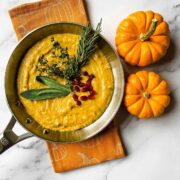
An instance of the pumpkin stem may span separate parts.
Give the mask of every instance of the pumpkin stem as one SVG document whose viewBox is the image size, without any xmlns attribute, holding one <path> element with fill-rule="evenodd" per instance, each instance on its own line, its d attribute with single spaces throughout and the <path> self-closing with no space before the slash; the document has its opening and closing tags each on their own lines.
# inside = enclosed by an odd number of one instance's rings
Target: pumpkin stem
<svg viewBox="0 0 180 180">
<path fill-rule="evenodd" d="M 150 97 L 150 93 L 146 91 L 144 92 L 143 93 L 144 98 L 149 99 Z"/>
<path fill-rule="evenodd" d="M 141 41 L 145 41 L 149 39 L 152 35 L 156 29 L 158 21 L 155 17 L 153 20 L 152 18 L 152 22 L 149 30 L 147 33 L 141 33 L 139 38 Z"/>
</svg>

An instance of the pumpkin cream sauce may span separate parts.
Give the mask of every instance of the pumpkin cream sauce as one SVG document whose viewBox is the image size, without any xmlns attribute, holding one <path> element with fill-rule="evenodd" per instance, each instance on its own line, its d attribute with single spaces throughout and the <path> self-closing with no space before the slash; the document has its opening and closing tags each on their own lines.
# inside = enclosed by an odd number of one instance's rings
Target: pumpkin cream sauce
<svg viewBox="0 0 180 180">
<path fill-rule="evenodd" d="M 82 92 L 82 87 L 75 87 L 78 89 L 72 91 L 68 96 L 51 99 L 43 100 L 29 100 L 22 97 L 20 93 L 31 89 L 46 88 L 48 87 L 41 83 L 36 80 L 36 76 L 41 75 L 39 74 L 44 72 L 38 70 L 39 62 L 43 58 L 51 67 L 55 64 L 57 64 L 57 59 L 54 54 L 59 52 L 54 52 L 52 44 L 52 40 L 55 39 L 61 46 L 63 48 L 67 50 L 70 57 L 73 57 L 76 53 L 79 40 L 79 35 L 67 34 L 56 34 L 47 37 L 40 41 L 36 44 L 28 51 L 24 57 L 20 66 L 17 81 L 17 88 L 20 99 L 26 110 L 28 114 L 42 126 L 45 128 L 57 131 L 70 131 L 79 129 L 84 127 L 94 122 L 100 117 L 107 107 L 111 99 L 113 94 L 114 84 L 113 74 L 110 65 L 108 61 L 103 54 L 98 48 L 92 55 L 86 65 L 82 67 L 81 71 L 82 73 L 81 78 L 82 78 L 81 82 L 83 83 L 87 82 L 88 78 L 87 73 L 94 76 L 92 83 L 93 90 L 96 94 L 92 97 L 88 98 L 90 92 Z M 58 82 L 65 84 L 65 79 L 52 75 L 54 76 L 49 76 Z M 87 98 L 82 99 L 79 105 L 74 99 L 74 93 L 80 99 L 82 96 Z M 40 62 L 43 64 L 44 62 Z"/>
</svg>

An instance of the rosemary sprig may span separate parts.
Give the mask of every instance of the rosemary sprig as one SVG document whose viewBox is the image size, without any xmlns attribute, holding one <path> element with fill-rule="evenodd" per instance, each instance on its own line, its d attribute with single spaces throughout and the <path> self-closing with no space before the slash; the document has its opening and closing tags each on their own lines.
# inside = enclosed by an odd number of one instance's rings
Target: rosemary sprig
<svg viewBox="0 0 180 180">
<path fill-rule="evenodd" d="M 93 30 L 91 26 L 88 26 L 84 27 L 80 37 L 79 43 L 77 51 L 77 56 L 71 59 L 68 63 L 63 71 L 64 77 L 67 81 L 71 81 L 78 76 L 79 76 L 82 65 L 83 66 L 87 63 L 89 58 L 95 50 L 97 41 L 100 35 L 102 19 L 101 19 L 96 28 L 95 31 Z"/>
<path fill-rule="evenodd" d="M 87 62 L 89 58 L 95 49 L 96 48 L 96 44 L 100 34 L 101 30 L 102 19 L 101 19 L 96 28 L 95 31 L 93 30 L 91 26 L 84 27 L 83 32 L 82 32 L 78 47 L 77 52 L 77 56 L 76 58 L 78 63 L 82 66 L 84 66 Z"/>
</svg>

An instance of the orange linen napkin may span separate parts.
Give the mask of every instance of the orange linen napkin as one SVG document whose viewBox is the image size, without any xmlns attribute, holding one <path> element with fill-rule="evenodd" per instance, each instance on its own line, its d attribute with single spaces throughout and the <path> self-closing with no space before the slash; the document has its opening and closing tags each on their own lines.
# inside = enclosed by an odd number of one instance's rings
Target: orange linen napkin
<svg viewBox="0 0 180 180">
<path fill-rule="evenodd" d="M 109 160 L 120 158 L 125 156 L 123 148 L 120 139 L 117 128 L 110 127 L 96 136 L 90 139 L 80 143 L 68 144 L 56 144 L 47 142 L 48 148 L 52 162 L 53 167 L 56 172 L 61 172 L 83 167 L 103 162 Z M 82 0 L 44 0 L 38 2 L 21 5 L 10 10 L 9 12 L 18 40 L 20 39 L 29 32 L 33 29 L 48 23 L 64 21 L 70 21 L 83 24 L 88 24 L 88 19 L 85 10 L 84 5 Z"/>
</svg>

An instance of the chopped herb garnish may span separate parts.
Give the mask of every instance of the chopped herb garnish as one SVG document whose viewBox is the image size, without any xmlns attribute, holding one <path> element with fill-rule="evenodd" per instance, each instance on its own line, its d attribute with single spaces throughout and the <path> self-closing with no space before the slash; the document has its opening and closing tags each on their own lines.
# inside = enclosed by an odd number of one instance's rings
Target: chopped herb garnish
<svg viewBox="0 0 180 180">
<path fill-rule="evenodd" d="M 52 64 L 50 67 L 51 70 L 54 70 L 57 66 L 57 64 Z"/>
<path fill-rule="evenodd" d="M 47 59 L 43 54 L 39 59 L 40 60 L 38 60 L 40 64 L 43 64 L 41 65 L 47 64 L 48 60 Z"/>
<path fill-rule="evenodd" d="M 52 51 L 52 57 L 55 58 L 56 58 L 56 54 L 55 51 Z"/>
<path fill-rule="evenodd" d="M 61 49 L 61 47 L 59 43 L 60 42 L 54 41 L 53 46 L 55 49 Z"/>
<path fill-rule="evenodd" d="M 51 42 L 54 42 L 55 41 L 54 37 L 51 37 Z"/>
<path fill-rule="evenodd" d="M 58 57 L 63 58 L 65 58 L 69 55 L 67 54 L 63 52 L 62 52 L 60 56 Z"/>
</svg>

